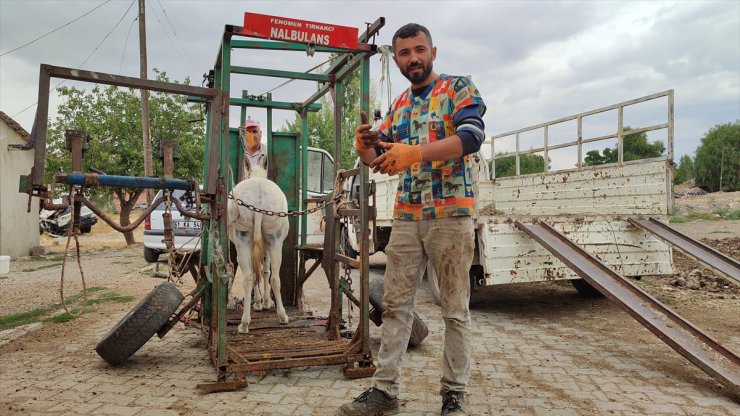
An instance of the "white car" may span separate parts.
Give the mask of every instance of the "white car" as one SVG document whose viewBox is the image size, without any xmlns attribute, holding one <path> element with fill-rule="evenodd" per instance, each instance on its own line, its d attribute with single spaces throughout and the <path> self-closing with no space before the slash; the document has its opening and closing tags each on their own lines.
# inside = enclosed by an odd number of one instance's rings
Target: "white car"
<svg viewBox="0 0 740 416">
<path fill-rule="evenodd" d="M 179 253 L 199 251 L 201 246 L 202 221 L 182 216 L 173 202 L 170 210 L 174 237 L 174 247 Z M 168 252 L 164 239 L 164 227 L 163 214 L 166 210 L 164 201 L 146 218 L 143 238 L 144 242 L 144 260 L 150 263 L 154 263 L 158 261 L 160 254 Z M 186 192 L 181 190 L 174 190 L 171 198 L 176 198 L 187 210 L 195 212 L 195 205 L 193 201 L 186 198 Z M 155 200 L 163 195 L 161 189 L 156 195 Z"/>
</svg>

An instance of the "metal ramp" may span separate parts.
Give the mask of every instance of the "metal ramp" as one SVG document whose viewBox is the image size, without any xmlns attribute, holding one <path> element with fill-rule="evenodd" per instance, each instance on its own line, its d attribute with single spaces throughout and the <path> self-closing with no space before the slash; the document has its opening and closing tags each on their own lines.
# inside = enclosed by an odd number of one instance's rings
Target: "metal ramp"
<svg viewBox="0 0 740 416">
<path fill-rule="evenodd" d="M 601 293 L 613 301 L 634 318 L 676 351 L 725 386 L 737 400 L 740 396 L 740 358 L 670 309 L 578 246 L 548 224 L 542 222 L 527 224 L 516 220 L 515 225 L 543 246 Z"/>
<path fill-rule="evenodd" d="M 629 218 L 627 221 L 632 224 L 651 233 L 666 243 L 675 247 L 683 253 L 690 255 L 716 270 L 725 274 L 740 284 L 740 263 L 734 259 L 721 253 L 706 245 L 693 239 L 663 223 L 654 218 L 644 219 Z"/>
</svg>

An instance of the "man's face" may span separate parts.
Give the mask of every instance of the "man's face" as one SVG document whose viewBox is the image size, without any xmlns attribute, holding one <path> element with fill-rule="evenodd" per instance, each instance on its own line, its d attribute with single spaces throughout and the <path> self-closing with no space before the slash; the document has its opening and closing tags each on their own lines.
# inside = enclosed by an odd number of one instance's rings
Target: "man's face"
<svg viewBox="0 0 740 416">
<path fill-rule="evenodd" d="M 431 43 L 427 37 L 423 32 L 419 32 L 415 36 L 407 38 L 397 38 L 394 47 L 395 52 L 393 58 L 401 72 L 413 85 L 423 85 L 428 79 L 433 69 L 433 61 L 436 57 L 436 47 L 432 47 Z"/>
<path fill-rule="evenodd" d="M 248 132 L 252 134 L 246 134 L 247 142 L 247 147 L 253 151 L 258 149 L 260 145 L 261 139 L 261 131 L 259 127 L 255 126 L 251 126 L 244 129 Z M 253 138 L 250 141 L 250 135 Z"/>
</svg>

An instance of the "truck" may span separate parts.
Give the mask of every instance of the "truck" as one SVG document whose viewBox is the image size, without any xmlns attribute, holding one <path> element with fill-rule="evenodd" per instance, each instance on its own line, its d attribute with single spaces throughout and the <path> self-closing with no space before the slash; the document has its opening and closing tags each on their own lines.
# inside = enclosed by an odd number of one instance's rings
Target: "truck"
<svg viewBox="0 0 740 416">
<path fill-rule="evenodd" d="M 672 173 L 673 145 L 673 91 L 669 90 L 550 121 L 494 135 L 486 138 L 479 152 L 473 155 L 474 173 L 476 248 L 470 274 L 471 288 L 503 284 L 563 280 L 569 280 L 580 293 L 591 295 L 599 293 L 570 268 L 516 226 L 516 221 L 548 223 L 578 245 L 624 276 L 669 274 L 673 272 L 671 247 L 628 221 L 632 218 L 651 217 L 666 222 L 673 211 Z M 371 251 L 382 251 L 387 243 L 392 227 L 393 210 L 399 177 L 372 173 L 369 180 L 374 181 L 376 219 L 371 228 Z M 660 156 L 634 160 L 624 153 L 625 136 L 644 134 L 665 142 L 665 151 Z M 342 243 L 350 256 L 358 251 L 356 224 L 349 222 L 341 229 Z M 439 290 L 433 268 L 428 265 L 425 273 L 434 299 L 439 304 Z M 604 149 L 614 158 L 603 164 L 590 164 L 589 155 Z M 347 192 L 356 197 L 359 193 L 358 183 L 350 183 Z M 509 166 L 508 173 L 495 167 Z"/>
</svg>

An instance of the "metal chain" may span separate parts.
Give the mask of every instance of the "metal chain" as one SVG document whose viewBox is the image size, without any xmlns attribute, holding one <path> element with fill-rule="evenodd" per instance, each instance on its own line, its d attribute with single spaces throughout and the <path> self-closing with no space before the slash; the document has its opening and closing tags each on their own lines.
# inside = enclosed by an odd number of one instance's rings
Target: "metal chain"
<svg viewBox="0 0 740 416">
<path fill-rule="evenodd" d="M 348 264 L 343 264 L 345 279 L 350 292 L 354 293 L 353 287 L 353 283 L 351 275 L 351 268 Z M 353 303 L 348 296 L 347 298 L 348 310 L 347 318 L 348 324 L 351 328 L 352 325 L 353 309 Z"/>
<path fill-rule="evenodd" d="M 268 210 L 259 208 L 253 205 L 246 203 L 238 198 L 234 197 L 233 192 L 229 193 L 228 198 L 235 201 L 236 204 L 244 207 L 251 211 L 270 216 L 287 217 L 294 217 L 306 214 L 311 214 L 324 208 L 329 205 L 338 203 L 342 198 L 344 181 L 338 173 L 335 179 L 334 188 L 332 198 L 319 204 L 315 207 L 306 210 L 289 212 Z"/>
</svg>

